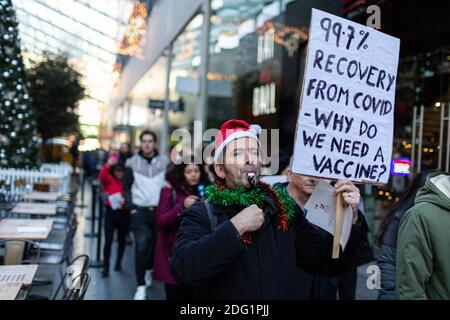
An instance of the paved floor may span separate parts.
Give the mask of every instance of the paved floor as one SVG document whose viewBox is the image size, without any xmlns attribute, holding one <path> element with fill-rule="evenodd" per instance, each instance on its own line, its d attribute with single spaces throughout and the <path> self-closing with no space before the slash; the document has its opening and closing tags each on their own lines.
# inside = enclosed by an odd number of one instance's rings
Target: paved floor
<svg viewBox="0 0 450 320">
<path fill-rule="evenodd" d="M 111 269 L 109 278 L 101 278 L 101 268 L 91 268 L 90 272 L 92 279 L 86 295 L 86 299 L 104 300 L 124 300 L 133 299 L 136 286 L 134 268 L 134 247 L 131 245 L 127 245 L 122 264 L 122 272 L 117 272 Z M 96 259 L 96 249 L 97 245 L 96 238 L 85 237 L 85 233 L 89 233 L 91 229 L 91 220 L 89 219 L 91 214 L 90 206 L 91 202 L 91 190 L 87 183 L 85 190 L 85 203 L 88 205 L 84 208 L 77 208 L 79 224 L 75 238 L 74 256 L 84 253 L 89 255 L 93 261 Z M 357 300 L 375 300 L 378 294 L 377 290 L 369 290 L 367 287 L 367 279 L 370 275 L 367 268 L 368 264 L 358 268 L 358 277 L 356 293 Z M 158 300 L 165 299 L 163 283 L 154 282 L 153 286 L 148 289 L 147 295 L 149 300 Z M 112 254 L 111 261 L 115 261 L 117 246 L 116 242 L 113 243 Z"/>
<path fill-rule="evenodd" d="M 136 283 L 134 269 L 134 247 L 131 245 L 127 245 L 122 262 L 122 272 L 116 272 L 111 268 L 109 277 L 105 278 L 101 278 L 101 268 L 90 268 L 91 282 L 85 298 L 89 300 L 126 300 L 133 299 L 136 288 Z M 91 257 L 91 263 L 95 264 L 97 255 L 97 238 L 86 237 L 85 234 L 91 232 L 91 190 L 88 184 L 86 184 L 85 193 L 85 203 L 87 204 L 85 208 L 77 208 L 78 212 L 79 223 L 75 239 L 74 256 L 84 253 Z M 148 299 L 153 300 L 160 300 L 165 299 L 165 294 L 163 284 L 154 281 L 153 285 L 148 288 L 147 295 Z M 114 240 L 111 256 L 111 261 L 115 261 L 117 250 L 117 244 Z M 95 224 L 95 231 L 97 228 L 97 224 Z"/>
</svg>

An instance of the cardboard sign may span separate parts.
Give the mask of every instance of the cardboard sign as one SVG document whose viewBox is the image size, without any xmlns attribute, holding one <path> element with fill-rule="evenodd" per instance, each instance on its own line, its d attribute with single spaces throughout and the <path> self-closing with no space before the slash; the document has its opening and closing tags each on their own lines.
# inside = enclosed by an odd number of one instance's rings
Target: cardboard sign
<svg viewBox="0 0 450 320">
<path fill-rule="evenodd" d="M 395 93 L 400 40 L 367 27 L 321 11 L 313 9 L 310 30 L 307 59 L 294 150 L 293 173 L 335 179 L 347 179 L 358 182 L 386 183 L 389 177 L 392 151 Z"/>
</svg>

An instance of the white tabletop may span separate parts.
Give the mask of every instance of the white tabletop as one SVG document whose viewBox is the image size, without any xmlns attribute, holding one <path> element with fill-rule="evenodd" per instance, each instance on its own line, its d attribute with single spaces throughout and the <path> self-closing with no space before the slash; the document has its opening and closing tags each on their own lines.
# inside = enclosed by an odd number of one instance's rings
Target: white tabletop
<svg viewBox="0 0 450 320">
<path fill-rule="evenodd" d="M 4 219 L 0 221 L 0 239 L 16 239 L 39 240 L 43 240 L 47 239 L 53 225 L 53 221 L 49 219 Z"/>
</svg>

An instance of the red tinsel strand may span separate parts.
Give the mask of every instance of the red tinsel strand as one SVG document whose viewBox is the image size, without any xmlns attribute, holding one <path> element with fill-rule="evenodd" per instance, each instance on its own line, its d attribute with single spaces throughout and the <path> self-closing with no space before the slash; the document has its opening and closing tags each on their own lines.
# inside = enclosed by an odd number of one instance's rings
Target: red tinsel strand
<svg viewBox="0 0 450 320">
<path fill-rule="evenodd" d="M 245 244 L 250 245 L 252 242 L 252 234 L 250 233 L 244 233 L 241 237 L 242 240 Z"/>
<path fill-rule="evenodd" d="M 218 179 L 215 180 L 215 185 L 221 190 L 223 190 L 227 188 L 227 187 L 223 181 Z"/>
<path fill-rule="evenodd" d="M 277 205 L 278 209 L 278 228 L 287 232 L 289 223 L 287 215 L 285 211 L 286 209 L 284 205 L 279 198 L 276 192 L 267 184 L 261 181 L 260 180 L 259 186 L 260 184 L 261 189 L 266 192 L 269 196 L 273 198 Z M 249 246 L 252 242 L 252 233 L 246 233 L 241 236 L 242 241 Z M 218 179 L 214 182 L 218 188 L 222 190 L 227 189 L 227 187 L 223 181 Z"/>
<path fill-rule="evenodd" d="M 276 192 L 267 184 L 263 182 L 259 182 L 262 189 L 274 199 L 277 205 L 279 211 L 278 216 L 278 228 L 284 231 L 288 231 L 288 224 L 289 224 L 285 206 L 284 205 L 279 198 Z"/>
</svg>

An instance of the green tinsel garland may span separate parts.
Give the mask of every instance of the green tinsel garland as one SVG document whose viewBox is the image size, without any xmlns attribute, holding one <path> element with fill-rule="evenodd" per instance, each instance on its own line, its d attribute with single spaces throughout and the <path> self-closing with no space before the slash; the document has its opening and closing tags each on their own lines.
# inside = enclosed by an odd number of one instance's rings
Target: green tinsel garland
<svg viewBox="0 0 450 320">
<path fill-rule="evenodd" d="M 281 202 L 282 202 L 286 209 L 285 211 L 289 221 L 292 221 L 295 217 L 295 209 L 296 203 L 294 199 L 289 195 L 286 189 L 287 188 L 277 187 L 272 188 L 274 189 L 278 196 Z"/>
<path fill-rule="evenodd" d="M 228 206 L 237 205 L 247 207 L 254 204 L 261 208 L 263 204 L 263 201 L 266 195 L 264 191 L 260 189 L 254 189 L 248 190 L 241 186 L 239 186 L 233 189 L 221 189 L 215 184 L 208 186 L 205 191 L 206 199 L 210 202 L 217 205 Z M 295 202 L 289 195 L 284 188 L 278 187 L 272 188 L 277 194 L 281 202 L 284 206 L 286 215 L 289 221 L 293 220 L 295 216 Z"/>
</svg>

